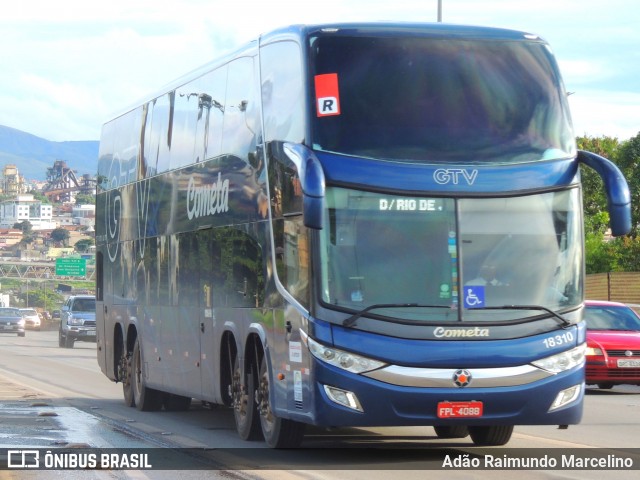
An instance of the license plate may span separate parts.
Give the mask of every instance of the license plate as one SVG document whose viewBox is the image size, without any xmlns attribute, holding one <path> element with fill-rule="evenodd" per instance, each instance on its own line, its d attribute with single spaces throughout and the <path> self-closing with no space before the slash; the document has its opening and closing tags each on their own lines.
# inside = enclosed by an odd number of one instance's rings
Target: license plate
<svg viewBox="0 0 640 480">
<path fill-rule="evenodd" d="M 620 368 L 640 368 L 640 359 L 618 359 L 617 362 L 617 366 Z"/>
<path fill-rule="evenodd" d="M 464 418 L 481 417 L 483 413 L 483 403 L 479 401 L 471 401 L 467 402 L 438 402 L 437 413 L 438 418 Z"/>
</svg>

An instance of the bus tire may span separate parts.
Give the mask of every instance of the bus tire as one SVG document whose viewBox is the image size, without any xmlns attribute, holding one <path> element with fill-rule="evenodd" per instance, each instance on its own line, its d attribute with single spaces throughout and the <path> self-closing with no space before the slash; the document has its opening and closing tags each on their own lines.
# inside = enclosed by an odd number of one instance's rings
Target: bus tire
<svg viewBox="0 0 640 480">
<path fill-rule="evenodd" d="M 233 369 L 231 389 L 232 404 L 234 412 L 234 417 L 237 431 L 240 438 L 247 441 L 260 440 L 261 436 L 259 423 L 255 399 L 254 401 L 256 379 L 254 370 L 250 370 L 245 377 L 245 382 L 242 378 L 242 371 L 239 356 L 236 356 L 233 363 Z"/>
<path fill-rule="evenodd" d="M 469 427 L 469 433 L 474 444 L 480 446 L 498 446 L 505 445 L 510 440 L 514 427 L 513 425 L 494 425 L 492 426 L 479 426 Z"/>
<path fill-rule="evenodd" d="M 453 426 L 435 426 L 433 427 L 438 438 L 448 439 L 457 438 L 466 438 L 469 434 L 469 430 L 467 426 L 463 425 L 455 425 Z"/>
<path fill-rule="evenodd" d="M 267 445 L 272 448 L 298 448 L 302 442 L 304 436 L 305 424 L 291 420 L 277 417 L 272 410 L 269 397 L 269 392 L 270 378 L 267 366 L 266 356 L 263 356 L 260 366 L 259 380 L 256 400 L 258 404 L 258 411 L 260 419 L 261 430 Z"/>
<path fill-rule="evenodd" d="M 160 391 L 146 387 L 144 378 L 142 353 L 139 338 L 136 339 L 131 360 L 131 387 L 134 403 L 137 409 L 141 411 L 154 411 L 159 409 L 162 405 L 163 396 Z"/>
<path fill-rule="evenodd" d="M 118 351 L 119 353 L 119 360 L 116 369 L 118 381 L 122 382 L 124 404 L 130 407 L 135 407 L 132 385 L 132 373 L 131 362 L 132 356 L 128 353 L 122 340 L 118 343 L 120 346 Z"/>
</svg>

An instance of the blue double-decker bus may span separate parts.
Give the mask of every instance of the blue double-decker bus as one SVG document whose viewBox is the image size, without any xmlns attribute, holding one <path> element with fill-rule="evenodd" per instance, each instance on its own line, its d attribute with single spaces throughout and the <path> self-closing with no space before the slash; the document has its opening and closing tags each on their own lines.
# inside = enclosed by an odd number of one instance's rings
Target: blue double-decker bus
<svg viewBox="0 0 640 480">
<path fill-rule="evenodd" d="M 589 152 L 577 151 L 564 87 L 549 45 L 536 35 L 509 30 L 426 24 L 375 24 L 293 26 L 274 31 L 182 78 L 103 125 L 100 149 L 96 226 L 97 252 L 97 351 L 100 368 L 110 380 L 122 383 L 125 402 L 141 410 L 188 409 L 193 399 L 232 407 L 239 435 L 245 439 L 263 438 L 270 447 L 295 447 L 303 442 L 305 426 L 432 426 L 439 438 L 470 438 L 477 445 L 507 444 L 515 425 L 571 425 L 581 420 L 584 390 L 585 325 L 583 321 L 584 248 L 580 164 L 596 169 L 604 181 L 614 236 L 630 230 L 630 196 L 626 182 L 614 164 Z"/>
</svg>

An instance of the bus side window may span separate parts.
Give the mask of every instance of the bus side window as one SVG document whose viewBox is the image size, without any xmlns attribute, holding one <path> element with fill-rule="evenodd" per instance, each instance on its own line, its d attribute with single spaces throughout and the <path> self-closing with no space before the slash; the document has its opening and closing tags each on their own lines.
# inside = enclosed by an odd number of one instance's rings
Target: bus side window
<svg viewBox="0 0 640 480">
<path fill-rule="evenodd" d="M 295 42 L 278 42 L 261 47 L 261 74 L 262 82 L 261 89 L 265 130 L 265 141 L 269 143 L 273 141 L 299 143 L 304 141 L 305 112 L 304 85 L 300 47 Z"/>
<path fill-rule="evenodd" d="M 214 229 L 214 244 L 211 251 L 220 253 L 215 255 L 212 268 L 213 276 L 211 287 L 213 291 L 213 307 L 260 307 L 264 300 L 264 280 L 262 250 L 256 239 L 249 233 L 243 230 L 230 227 Z"/>
<path fill-rule="evenodd" d="M 255 164 L 256 148 L 260 132 L 259 109 L 254 86 L 256 82 L 254 76 L 255 75 L 253 58 L 249 57 L 241 57 L 230 63 L 229 67 L 224 113 L 224 133 L 222 142 L 222 153 L 239 158 L 248 163 L 251 159 Z"/>
<path fill-rule="evenodd" d="M 278 276 L 286 290 L 292 294 L 303 306 L 308 307 L 310 303 L 310 293 L 309 289 L 310 275 L 310 259 L 308 229 L 302 224 L 302 215 L 281 220 L 274 220 L 274 236 L 276 248 L 276 259 Z"/>
<path fill-rule="evenodd" d="M 302 188 L 298 172 L 296 166 L 286 155 L 282 150 L 282 143 L 273 143 L 268 147 L 269 163 L 268 171 L 271 194 L 272 215 L 276 218 L 287 215 L 302 213 L 303 209 L 303 201 Z"/>
<path fill-rule="evenodd" d="M 200 109 L 198 123 L 198 134 L 196 138 L 196 161 L 205 161 L 219 156 L 221 152 L 222 134 L 225 94 L 225 88 L 227 76 L 227 67 L 226 65 L 206 75 L 202 78 L 199 84 L 202 87 L 197 91 L 202 91 L 200 99 Z M 199 133 L 202 128 L 202 141 Z"/>
<path fill-rule="evenodd" d="M 295 42 L 283 41 L 266 45 L 261 48 L 260 63 L 262 84 L 261 89 L 265 130 L 264 134 L 269 160 L 269 182 L 271 193 L 272 214 L 276 219 L 282 215 L 302 212 L 302 192 L 299 176 L 295 166 L 282 150 L 283 142 L 302 143 L 305 136 L 304 85 L 302 59 L 299 45 Z"/>
<path fill-rule="evenodd" d="M 204 231 L 190 232 L 176 236 L 178 240 L 177 250 L 178 254 L 177 273 L 177 286 L 178 300 L 177 304 L 192 307 L 198 306 L 200 294 L 199 282 L 201 268 L 206 272 L 210 269 L 211 261 L 207 254 L 207 242 L 204 236 L 209 230 Z"/>
</svg>

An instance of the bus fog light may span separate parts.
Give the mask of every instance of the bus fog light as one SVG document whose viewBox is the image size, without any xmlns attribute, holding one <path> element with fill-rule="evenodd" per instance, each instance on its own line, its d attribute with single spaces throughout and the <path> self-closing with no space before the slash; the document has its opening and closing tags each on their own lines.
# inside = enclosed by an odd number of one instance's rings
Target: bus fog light
<svg viewBox="0 0 640 480">
<path fill-rule="evenodd" d="M 358 400 L 356 395 L 352 392 L 340 389 L 332 386 L 324 385 L 324 390 L 327 395 L 333 402 L 360 412 L 364 412 Z"/>
<path fill-rule="evenodd" d="M 550 412 L 566 405 L 576 400 L 579 396 L 581 392 L 582 388 L 582 384 L 578 384 L 566 389 L 559 392 L 551 406 L 549 410 Z"/>
</svg>

